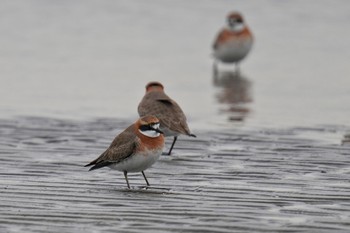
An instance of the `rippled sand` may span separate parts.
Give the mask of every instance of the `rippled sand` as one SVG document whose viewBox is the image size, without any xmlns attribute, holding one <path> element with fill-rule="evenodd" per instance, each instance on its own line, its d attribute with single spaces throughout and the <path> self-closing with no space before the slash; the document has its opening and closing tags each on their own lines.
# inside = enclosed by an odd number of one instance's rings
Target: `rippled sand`
<svg viewBox="0 0 350 233">
<path fill-rule="evenodd" d="M 349 144 L 342 145 L 314 140 L 305 137 L 312 131 L 320 135 L 341 130 L 337 127 L 313 128 L 293 128 L 281 130 L 249 130 L 239 129 L 221 132 L 196 132 L 198 139 L 181 137 L 172 156 L 162 156 L 154 166 L 146 172 L 152 187 L 145 189 L 142 174 L 130 174 L 131 191 L 127 189 L 122 173 L 106 169 L 89 172 L 83 166 L 102 152 L 109 144 L 115 135 L 131 122 L 123 120 L 100 119 L 93 121 L 71 121 L 43 118 L 22 117 L 8 120 L 0 120 L 0 232 L 185 232 L 346 232 L 349 228 L 350 216 L 350 159 Z"/>
</svg>

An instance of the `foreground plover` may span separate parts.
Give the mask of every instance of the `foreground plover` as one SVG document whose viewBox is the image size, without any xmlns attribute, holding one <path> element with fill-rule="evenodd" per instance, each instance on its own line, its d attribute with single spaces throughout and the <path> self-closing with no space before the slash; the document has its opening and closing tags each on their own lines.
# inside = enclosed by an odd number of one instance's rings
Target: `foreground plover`
<svg viewBox="0 0 350 233">
<path fill-rule="evenodd" d="M 144 173 L 144 171 L 155 163 L 161 154 L 164 148 L 164 138 L 163 133 L 160 129 L 160 122 L 155 116 L 144 116 L 131 125 L 116 137 L 106 151 L 102 153 L 99 157 L 88 164 L 85 167 L 94 165 L 89 170 L 93 170 L 107 166 L 112 169 L 118 170 L 123 172 L 125 177 L 128 188 L 130 189 L 129 182 L 127 176 L 128 172 L 141 172 L 148 186 L 150 185 Z"/>
</svg>

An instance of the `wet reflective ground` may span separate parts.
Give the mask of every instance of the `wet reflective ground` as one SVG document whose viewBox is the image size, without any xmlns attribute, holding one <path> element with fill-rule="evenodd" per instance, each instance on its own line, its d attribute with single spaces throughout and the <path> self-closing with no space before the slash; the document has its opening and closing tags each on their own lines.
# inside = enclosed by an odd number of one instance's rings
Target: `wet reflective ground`
<svg viewBox="0 0 350 233">
<path fill-rule="evenodd" d="M 107 118 L 123 118 L 136 119 L 138 103 L 144 95 L 146 82 L 153 81 L 162 82 L 168 95 L 176 100 L 188 116 L 191 128 L 202 129 L 213 128 L 228 121 L 243 119 L 245 126 L 313 126 L 321 124 L 349 125 L 350 49 L 350 37 L 349 22 L 350 2 L 346 0 L 311 0 L 307 1 L 289 0 L 278 2 L 272 0 L 254 1 L 236 0 L 234 4 L 230 1 L 202 0 L 200 5 L 197 0 L 179 0 L 175 2 L 159 0 L 144 1 L 140 0 L 122 1 L 105 0 L 65 1 L 16 0 L 1 2 L 0 39 L 0 117 L 5 118 L 19 115 L 76 119 Z M 233 9 L 242 12 L 255 37 L 255 43 L 251 52 L 241 65 L 242 78 L 213 82 L 211 47 L 216 34 L 224 26 L 226 14 Z M 226 100 L 235 101 L 239 106 L 232 107 Z M 233 71 L 233 65 L 224 70 Z M 249 101 L 243 107 L 239 102 Z M 240 91 L 240 95 L 232 91 Z"/>
<path fill-rule="evenodd" d="M 137 0 L 123 1 L 104 0 L 64 1 L 15 0 L 1 2 L 0 17 L 0 232 L 250 232 L 349 232 L 350 226 L 350 98 L 350 39 L 349 22 L 350 2 L 345 0 L 276 1 L 272 0 L 244 1 L 183 0 L 171 1 L 156 0 L 148 1 Z M 89 172 L 83 166 L 103 152 L 115 136 L 137 119 L 137 106 L 144 94 L 146 84 L 150 81 L 162 82 L 168 95 L 177 101 L 187 115 L 189 126 L 197 138 L 180 137 L 172 156 L 163 156 L 146 174 L 152 186 L 146 190 L 142 174 L 130 174 L 131 191 L 127 190 L 123 174 L 105 169 Z M 238 10 L 243 14 L 255 37 L 255 43 L 250 55 L 241 63 L 241 74 L 234 73 L 234 66 L 220 66 L 220 72 L 213 74 L 211 48 L 216 33 L 223 27 L 227 13 L 232 10 Z"/>
<path fill-rule="evenodd" d="M 0 232 L 189 232 L 345 232 L 349 231 L 350 213 L 350 145 L 344 141 L 341 146 L 342 135 L 347 129 L 343 127 L 303 128 L 291 128 L 275 130 L 259 129 L 254 130 L 238 129 L 234 131 L 196 132 L 198 139 L 181 137 L 172 156 L 162 156 L 154 166 L 146 172 L 152 187 L 145 189 L 142 174 L 130 175 L 131 190 L 127 189 L 122 173 L 106 169 L 89 172 L 83 166 L 98 155 L 107 147 L 114 136 L 129 122 L 123 120 L 101 119 L 93 121 L 73 121 L 42 118 L 23 117 L 12 119 L 0 119 L 0 144 L 1 152 L 0 175 Z M 309 139 L 313 133 L 326 137 L 339 137 L 339 143 Z"/>
</svg>

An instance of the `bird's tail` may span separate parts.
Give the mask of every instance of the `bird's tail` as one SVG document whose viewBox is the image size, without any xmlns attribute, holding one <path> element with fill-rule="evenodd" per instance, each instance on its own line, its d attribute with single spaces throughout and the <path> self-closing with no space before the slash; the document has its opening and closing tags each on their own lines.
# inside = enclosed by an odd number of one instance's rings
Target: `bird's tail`
<svg viewBox="0 0 350 233">
<path fill-rule="evenodd" d="M 113 162 L 106 161 L 102 161 L 96 162 L 99 160 L 97 159 L 93 161 L 88 164 L 87 164 L 83 167 L 86 167 L 94 165 L 94 166 L 89 169 L 89 171 L 101 168 L 107 166 L 111 165 L 112 163 Z"/>
</svg>

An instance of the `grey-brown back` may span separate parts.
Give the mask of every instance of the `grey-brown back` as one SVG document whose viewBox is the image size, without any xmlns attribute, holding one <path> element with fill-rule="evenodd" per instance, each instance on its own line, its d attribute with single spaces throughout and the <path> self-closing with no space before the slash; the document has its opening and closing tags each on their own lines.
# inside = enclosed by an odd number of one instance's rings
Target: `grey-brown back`
<svg viewBox="0 0 350 233">
<path fill-rule="evenodd" d="M 153 115 L 157 117 L 160 121 L 162 128 L 166 128 L 177 133 L 181 134 L 190 135 L 190 131 L 188 126 L 186 117 L 179 105 L 173 100 L 163 92 L 153 91 L 155 92 L 150 92 L 146 93 L 138 107 L 138 112 L 141 117 L 147 115 Z"/>
<path fill-rule="evenodd" d="M 131 125 L 121 133 L 117 136 L 115 138 L 107 150 L 100 155 L 99 157 L 90 163 L 85 166 L 89 166 L 94 165 L 90 170 L 92 170 L 107 166 L 114 163 L 118 163 L 121 161 L 134 154 L 139 144 L 139 140 L 136 135 L 134 131 L 134 125 Z"/>
</svg>

